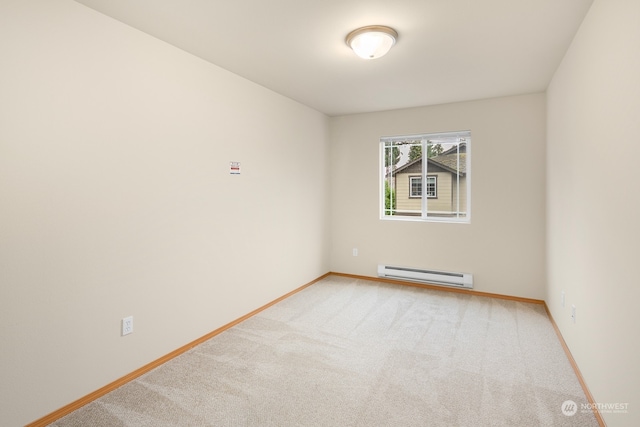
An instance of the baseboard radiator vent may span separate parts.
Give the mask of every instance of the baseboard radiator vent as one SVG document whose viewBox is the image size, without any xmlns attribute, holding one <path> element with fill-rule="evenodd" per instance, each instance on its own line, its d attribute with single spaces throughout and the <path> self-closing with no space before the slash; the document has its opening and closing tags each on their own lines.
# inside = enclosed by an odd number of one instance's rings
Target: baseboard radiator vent
<svg viewBox="0 0 640 427">
<path fill-rule="evenodd" d="M 434 284 L 460 288 L 473 289 L 473 274 L 448 272 L 402 267 L 383 265 L 378 265 L 378 277 L 408 281 L 427 284 Z"/>
</svg>

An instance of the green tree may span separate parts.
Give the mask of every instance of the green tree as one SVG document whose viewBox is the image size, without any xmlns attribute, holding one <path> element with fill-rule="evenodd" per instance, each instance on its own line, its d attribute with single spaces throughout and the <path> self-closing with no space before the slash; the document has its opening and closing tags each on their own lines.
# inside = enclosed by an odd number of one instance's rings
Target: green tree
<svg viewBox="0 0 640 427">
<path fill-rule="evenodd" d="M 410 147 L 409 156 L 409 160 L 410 162 L 422 157 L 422 146 L 420 145 L 413 145 Z"/>
<path fill-rule="evenodd" d="M 393 215 L 395 211 L 396 207 L 396 203 L 395 192 L 390 186 L 388 180 L 385 180 L 385 215 Z"/>
<path fill-rule="evenodd" d="M 437 143 L 438 144 L 427 144 L 428 153 L 427 154 L 428 158 L 436 157 L 440 155 L 444 150 L 441 144 Z"/>
<path fill-rule="evenodd" d="M 444 149 L 440 143 L 436 144 L 427 144 L 427 154 L 428 158 L 436 157 L 443 153 Z M 422 157 L 422 145 L 411 145 L 409 152 L 409 160 L 410 162 L 418 159 Z"/>
</svg>

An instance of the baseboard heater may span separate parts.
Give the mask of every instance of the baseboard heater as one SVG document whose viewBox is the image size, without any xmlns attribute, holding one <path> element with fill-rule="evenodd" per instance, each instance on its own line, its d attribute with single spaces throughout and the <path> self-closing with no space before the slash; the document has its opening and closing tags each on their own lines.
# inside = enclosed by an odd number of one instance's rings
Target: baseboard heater
<svg viewBox="0 0 640 427">
<path fill-rule="evenodd" d="M 434 284 L 460 288 L 473 289 L 473 274 L 437 271 L 412 268 L 383 265 L 378 265 L 378 276 L 391 279 L 395 279 L 408 281 L 427 284 Z"/>
</svg>

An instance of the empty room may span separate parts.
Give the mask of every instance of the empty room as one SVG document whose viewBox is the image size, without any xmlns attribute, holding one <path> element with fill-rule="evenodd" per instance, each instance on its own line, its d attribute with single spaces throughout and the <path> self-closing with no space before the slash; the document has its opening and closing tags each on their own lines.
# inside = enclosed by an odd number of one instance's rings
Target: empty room
<svg viewBox="0 0 640 427">
<path fill-rule="evenodd" d="M 639 309 L 640 281 L 634 267 L 640 258 L 640 139 L 640 3 L 636 0 L 445 0 L 352 1 L 0 0 L 0 426 L 640 426 Z"/>
</svg>

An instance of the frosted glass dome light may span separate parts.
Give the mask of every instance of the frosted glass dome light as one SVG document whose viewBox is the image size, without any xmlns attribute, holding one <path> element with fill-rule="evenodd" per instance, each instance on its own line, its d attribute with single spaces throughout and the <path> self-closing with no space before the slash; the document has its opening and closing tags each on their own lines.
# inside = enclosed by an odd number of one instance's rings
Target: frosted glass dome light
<svg viewBox="0 0 640 427">
<path fill-rule="evenodd" d="M 364 59 L 376 59 L 381 57 L 388 53 L 391 48 L 396 42 L 398 35 L 396 31 L 389 27 L 381 26 L 369 26 L 360 28 L 353 31 L 347 35 L 346 40 L 347 45 L 351 47 L 358 56 Z"/>
</svg>

